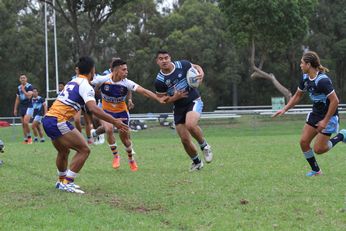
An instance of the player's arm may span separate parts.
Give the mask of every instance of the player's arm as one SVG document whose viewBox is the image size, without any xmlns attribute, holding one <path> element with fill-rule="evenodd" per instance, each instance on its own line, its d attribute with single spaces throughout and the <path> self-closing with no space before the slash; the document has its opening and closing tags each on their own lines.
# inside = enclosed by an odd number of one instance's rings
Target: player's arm
<svg viewBox="0 0 346 231">
<path fill-rule="evenodd" d="M 172 103 L 183 98 L 187 98 L 188 96 L 188 91 L 176 90 L 175 91 L 173 96 L 167 96 L 166 94 L 165 98 L 165 102 L 168 103 Z M 162 95 L 161 97 L 163 97 Z"/>
<path fill-rule="evenodd" d="M 193 67 L 198 70 L 199 75 L 196 76 L 197 81 L 202 82 L 204 78 L 204 72 L 201 66 L 200 66 L 196 64 L 192 64 Z"/>
<path fill-rule="evenodd" d="M 284 114 L 290 109 L 294 107 L 295 105 L 299 103 L 304 93 L 302 90 L 298 89 L 297 90 L 296 92 L 285 106 L 283 109 L 277 111 L 272 117 L 280 116 Z"/>
<path fill-rule="evenodd" d="M 30 99 L 31 98 L 33 93 L 31 89 L 30 89 L 27 91 L 26 92 L 25 86 L 21 85 L 21 89 L 24 94 L 26 98 Z"/>
<path fill-rule="evenodd" d="M 42 105 L 43 105 L 44 112 L 44 116 L 47 112 L 48 111 L 46 102 L 44 101 Z"/>
<path fill-rule="evenodd" d="M 19 99 L 19 95 L 16 95 L 15 103 L 14 108 L 14 113 L 13 111 L 15 117 L 16 115 L 17 117 L 17 111 L 20 100 Z"/>
<path fill-rule="evenodd" d="M 128 107 L 130 110 L 134 108 L 135 104 L 133 102 L 132 95 L 132 91 L 128 91 L 128 93 L 126 97 L 127 97 Z"/>
<path fill-rule="evenodd" d="M 91 113 L 92 113 L 102 120 L 103 120 L 112 124 L 118 129 L 121 131 L 126 132 L 128 131 L 128 127 L 127 125 L 123 123 L 121 119 L 116 119 L 114 118 L 110 115 L 106 113 L 100 108 L 96 105 L 96 101 L 92 100 L 90 100 L 86 102 L 86 105 Z"/>
<path fill-rule="evenodd" d="M 144 96 L 152 99 L 157 101 L 161 103 L 166 103 L 165 100 L 167 97 L 168 96 L 164 96 L 158 97 L 157 94 L 154 93 L 149 90 L 142 87 L 138 85 L 135 90 L 137 92 Z"/>
</svg>

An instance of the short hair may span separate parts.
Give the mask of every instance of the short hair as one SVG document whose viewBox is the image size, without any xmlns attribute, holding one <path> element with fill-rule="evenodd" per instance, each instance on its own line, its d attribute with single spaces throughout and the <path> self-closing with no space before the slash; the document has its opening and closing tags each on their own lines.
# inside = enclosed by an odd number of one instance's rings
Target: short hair
<svg viewBox="0 0 346 231">
<path fill-rule="evenodd" d="M 121 59 L 116 59 L 112 62 L 112 66 L 111 66 L 113 70 L 115 67 L 119 67 L 118 66 L 127 64 L 126 61 L 125 61 Z"/>
<path fill-rule="evenodd" d="M 64 85 L 66 84 L 62 81 L 61 81 L 57 84 L 61 84 Z"/>
<path fill-rule="evenodd" d="M 88 74 L 91 72 L 95 65 L 94 61 L 91 57 L 85 56 L 86 57 L 81 57 L 77 65 L 79 71 L 80 72 L 78 73 L 83 75 Z"/>
<path fill-rule="evenodd" d="M 161 54 L 166 54 L 170 55 L 168 51 L 164 50 L 158 50 L 156 54 L 156 58 Z"/>
<path fill-rule="evenodd" d="M 33 90 L 39 91 L 38 90 L 38 88 L 37 87 L 33 87 L 32 91 Z"/>
</svg>

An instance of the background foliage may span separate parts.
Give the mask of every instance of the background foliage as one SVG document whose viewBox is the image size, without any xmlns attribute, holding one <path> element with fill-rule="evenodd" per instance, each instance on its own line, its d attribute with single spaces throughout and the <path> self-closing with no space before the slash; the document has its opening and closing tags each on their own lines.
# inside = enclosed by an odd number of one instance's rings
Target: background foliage
<svg viewBox="0 0 346 231">
<path fill-rule="evenodd" d="M 154 57 L 157 50 L 162 48 L 170 51 L 174 59 L 186 59 L 201 65 L 206 73 L 205 84 L 200 87 L 207 111 L 213 110 L 220 105 L 257 105 L 270 104 L 271 96 L 280 96 L 279 92 L 267 81 L 249 79 L 251 72 L 249 62 L 250 47 L 249 42 L 252 35 L 256 40 L 257 50 L 267 56 L 263 68 L 269 73 L 274 73 L 282 84 L 294 93 L 300 74 L 299 64 L 303 49 L 308 48 L 319 52 L 323 64 L 331 70 L 330 74 L 342 104 L 346 88 L 344 78 L 346 74 L 346 30 L 344 26 L 346 22 L 346 7 L 343 1 L 311 0 L 298 1 L 294 0 L 276 1 L 246 1 L 178 0 L 171 8 L 163 7 L 166 1 L 146 0 L 120 1 L 78 1 L 77 5 L 68 0 L 57 0 L 67 17 L 57 10 L 58 67 L 60 79 L 67 82 L 74 73 L 73 67 L 79 56 L 87 53 L 97 61 L 97 71 L 101 72 L 108 68 L 111 57 L 117 56 L 127 60 L 129 65 L 129 78 L 154 91 L 153 83 L 158 70 Z M 0 105 L 9 105 L 0 107 L 0 116 L 8 116 L 12 114 L 18 77 L 22 73 L 27 74 L 30 82 L 40 89 L 41 94 L 45 96 L 45 61 L 43 1 L 21 1 L 0 0 L 0 77 L 2 81 L 0 88 L 1 93 Z M 136 107 L 133 112 L 152 112 L 169 111 L 171 106 L 162 106 L 134 94 Z M 52 20 L 49 24 L 49 56 L 51 87 L 55 85 L 55 76 Z M 75 12 L 76 27 L 72 26 L 73 16 Z M 52 6 L 48 14 L 52 15 Z"/>
</svg>

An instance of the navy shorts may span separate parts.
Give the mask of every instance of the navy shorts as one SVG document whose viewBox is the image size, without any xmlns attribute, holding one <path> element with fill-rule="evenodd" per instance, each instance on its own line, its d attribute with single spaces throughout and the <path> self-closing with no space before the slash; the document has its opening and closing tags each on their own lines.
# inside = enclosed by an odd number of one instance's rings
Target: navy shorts
<svg viewBox="0 0 346 231">
<path fill-rule="evenodd" d="M 199 98 L 195 100 L 191 102 L 191 103 L 184 107 L 175 107 L 174 110 L 174 122 L 176 125 L 179 124 L 185 124 L 186 116 L 187 113 L 191 111 L 194 111 L 200 114 L 202 113 L 203 107 L 203 101 L 200 99 L 202 98 Z"/>
<path fill-rule="evenodd" d="M 45 116 L 42 120 L 42 124 L 45 131 L 48 137 L 49 137 L 53 140 L 54 140 L 67 133 L 73 130 L 74 128 L 72 124 L 68 121 L 66 121 L 58 122 L 57 118 L 52 116 Z"/>
<path fill-rule="evenodd" d="M 118 119 L 119 118 L 123 118 L 126 120 L 123 120 L 123 123 L 127 125 L 129 125 L 129 117 L 130 119 L 129 113 L 128 111 L 116 112 L 112 112 L 105 110 L 103 111 L 108 114 L 109 114 L 114 118 Z"/>
<path fill-rule="evenodd" d="M 322 134 L 329 136 L 331 136 L 332 133 L 337 133 L 339 129 L 339 119 L 338 115 L 336 115 L 331 117 L 325 129 L 322 130 Z M 323 120 L 324 116 L 322 116 L 312 112 L 311 112 L 307 115 L 306 122 L 307 124 L 315 128 L 317 128 L 317 125 L 319 121 Z"/>
<path fill-rule="evenodd" d="M 20 106 L 19 109 L 20 116 L 23 117 L 26 115 L 28 115 L 32 116 L 33 114 L 33 108 L 31 107 L 24 106 Z"/>
</svg>

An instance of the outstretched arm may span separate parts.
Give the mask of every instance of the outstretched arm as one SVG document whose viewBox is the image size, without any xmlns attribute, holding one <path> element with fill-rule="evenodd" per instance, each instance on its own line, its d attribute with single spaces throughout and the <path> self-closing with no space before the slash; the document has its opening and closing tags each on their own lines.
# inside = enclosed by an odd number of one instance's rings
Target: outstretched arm
<svg viewBox="0 0 346 231">
<path fill-rule="evenodd" d="M 282 109 L 277 111 L 274 115 L 271 116 L 274 117 L 280 116 L 286 113 L 289 109 L 294 107 L 297 103 L 299 103 L 302 97 L 304 92 L 300 90 L 297 90 L 295 94 L 293 96 L 289 101 L 286 106 Z"/>
<path fill-rule="evenodd" d="M 166 103 L 165 100 L 168 97 L 160 97 L 154 93 L 149 90 L 142 87 L 138 85 L 137 89 L 136 87 L 136 92 L 140 93 L 141 94 L 146 97 L 150 98 L 157 101 L 161 103 Z"/>
</svg>

